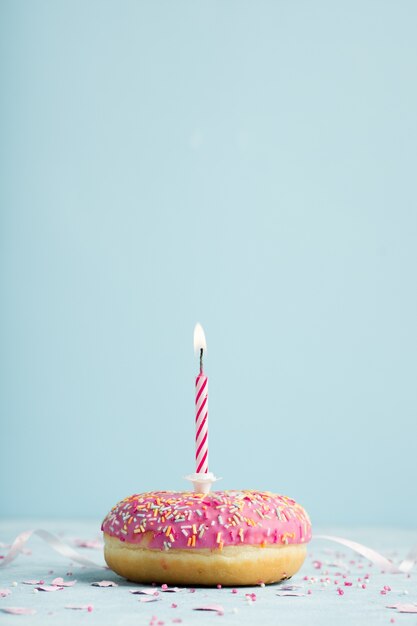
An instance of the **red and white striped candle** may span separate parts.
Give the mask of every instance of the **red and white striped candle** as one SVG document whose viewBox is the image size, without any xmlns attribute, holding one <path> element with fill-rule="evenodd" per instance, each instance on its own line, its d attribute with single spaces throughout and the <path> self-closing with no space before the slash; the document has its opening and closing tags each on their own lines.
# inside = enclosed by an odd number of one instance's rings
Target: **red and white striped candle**
<svg viewBox="0 0 417 626">
<path fill-rule="evenodd" d="M 208 473 L 208 379 L 203 370 L 203 357 L 204 353 L 207 349 L 204 331 L 200 324 L 196 324 L 194 331 L 194 350 L 200 354 L 200 372 L 196 379 L 195 392 L 196 392 L 195 399 L 195 424 L 196 428 L 195 443 L 196 473 Z"/>
</svg>

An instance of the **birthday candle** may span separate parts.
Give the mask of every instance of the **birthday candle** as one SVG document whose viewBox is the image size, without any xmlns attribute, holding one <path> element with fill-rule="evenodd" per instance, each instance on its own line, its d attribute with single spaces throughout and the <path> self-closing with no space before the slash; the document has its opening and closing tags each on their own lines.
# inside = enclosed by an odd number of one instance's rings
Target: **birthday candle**
<svg viewBox="0 0 417 626">
<path fill-rule="evenodd" d="M 196 473 L 208 473 L 208 379 L 203 370 L 203 354 L 207 349 L 204 331 L 200 324 L 196 324 L 194 331 L 194 350 L 199 353 L 200 359 L 200 372 L 196 379 L 195 390 L 195 424 L 196 428 L 195 443 Z"/>
</svg>

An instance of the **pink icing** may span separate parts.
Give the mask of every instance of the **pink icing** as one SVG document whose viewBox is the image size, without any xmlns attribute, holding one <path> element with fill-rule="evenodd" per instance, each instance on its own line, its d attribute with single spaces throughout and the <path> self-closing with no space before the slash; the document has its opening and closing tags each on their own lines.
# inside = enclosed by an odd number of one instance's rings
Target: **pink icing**
<svg viewBox="0 0 417 626">
<path fill-rule="evenodd" d="M 203 494 L 188 492 L 153 492 L 133 495 L 119 502 L 109 513 L 104 520 L 101 527 L 104 532 L 123 541 L 140 544 L 144 536 L 151 537 L 147 547 L 151 549 L 197 549 L 201 548 L 220 549 L 224 546 L 246 544 L 263 546 L 277 544 L 295 544 L 308 542 L 311 538 L 311 523 L 305 510 L 291 498 L 266 492 L 246 490 L 244 491 L 220 491 Z"/>
</svg>

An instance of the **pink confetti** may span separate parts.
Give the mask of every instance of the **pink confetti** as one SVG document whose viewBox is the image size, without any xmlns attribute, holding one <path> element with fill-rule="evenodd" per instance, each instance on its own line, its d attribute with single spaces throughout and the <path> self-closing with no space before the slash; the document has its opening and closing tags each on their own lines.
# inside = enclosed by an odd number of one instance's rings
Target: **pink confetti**
<svg viewBox="0 0 417 626">
<path fill-rule="evenodd" d="M 139 589 L 133 589 L 129 590 L 131 594 L 136 594 L 152 596 L 158 596 L 160 592 L 155 589 L 152 590 L 147 588 L 141 588 Z"/>
<path fill-rule="evenodd" d="M 36 610 L 31 608 L 21 607 L 2 607 L 1 610 L 6 613 L 16 615 L 32 615 L 36 614 Z"/>
<path fill-rule="evenodd" d="M 178 587 L 168 587 L 167 585 L 163 585 L 161 586 L 161 590 L 162 592 L 171 593 L 175 593 L 183 591 L 184 590 Z"/>
<path fill-rule="evenodd" d="M 135 594 L 141 594 L 153 596 L 158 596 L 159 594 L 160 593 L 156 590 L 152 590 L 147 588 L 140 588 L 136 589 L 129 589 L 130 593 Z"/>
<path fill-rule="evenodd" d="M 61 590 L 63 590 L 63 588 L 62 586 L 50 585 L 40 585 L 35 588 L 39 590 L 40 591 L 49 592 L 53 592 Z"/>
<path fill-rule="evenodd" d="M 87 610 L 88 612 L 92 612 L 93 610 L 93 605 L 87 604 L 89 605 L 67 605 L 66 604 L 65 609 L 76 610 Z"/>
<path fill-rule="evenodd" d="M 101 587 L 118 587 L 118 584 L 112 581 L 102 580 L 103 581 L 99 581 L 91 583 L 92 586 Z"/>
<path fill-rule="evenodd" d="M 344 591 L 340 588 L 338 588 L 337 591 L 340 596 L 344 595 Z"/>
<path fill-rule="evenodd" d="M 0 597 L 6 597 L 11 594 L 11 590 L 6 588 L 2 588 L 4 589 L 0 589 Z"/>
<path fill-rule="evenodd" d="M 146 595 L 146 596 L 140 598 L 139 601 L 140 602 L 144 603 L 155 602 L 160 600 L 161 599 L 155 596 L 150 596 Z"/>
<path fill-rule="evenodd" d="M 28 579 L 30 580 L 26 580 L 22 581 L 23 584 L 30 585 L 42 585 L 44 584 L 44 580 Z"/>
<path fill-rule="evenodd" d="M 57 577 L 52 581 L 52 585 L 56 586 L 65 587 L 70 587 L 75 585 L 77 581 L 78 580 L 68 581 L 63 581 L 65 580 L 61 577 Z"/>
<path fill-rule="evenodd" d="M 222 605 L 216 604 L 212 604 L 214 605 L 203 605 L 196 607 L 193 608 L 193 610 L 200 611 L 213 611 L 219 613 L 217 614 L 222 614 L 224 613 L 224 609 Z"/>
<path fill-rule="evenodd" d="M 306 595 L 306 594 L 298 592 L 281 592 L 276 594 L 278 596 L 283 597 L 287 596 L 292 597 L 301 597 Z M 311 590 L 308 591 L 311 593 Z"/>
</svg>

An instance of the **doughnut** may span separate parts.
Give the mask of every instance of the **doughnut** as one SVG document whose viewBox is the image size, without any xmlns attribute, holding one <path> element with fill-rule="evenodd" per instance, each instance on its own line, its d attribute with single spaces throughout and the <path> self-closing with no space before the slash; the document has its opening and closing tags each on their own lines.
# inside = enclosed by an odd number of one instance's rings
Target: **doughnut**
<svg viewBox="0 0 417 626">
<path fill-rule="evenodd" d="M 305 510 L 291 498 L 262 491 L 246 490 L 242 491 L 216 491 L 208 493 L 158 491 L 132 495 L 117 503 L 102 522 L 105 560 L 111 569 L 124 578 L 141 583 L 164 583 L 174 585 L 222 585 L 229 586 L 267 584 L 288 579 L 299 570 L 306 556 L 306 544 L 311 538 L 311 523 Z"/>
</svg>

